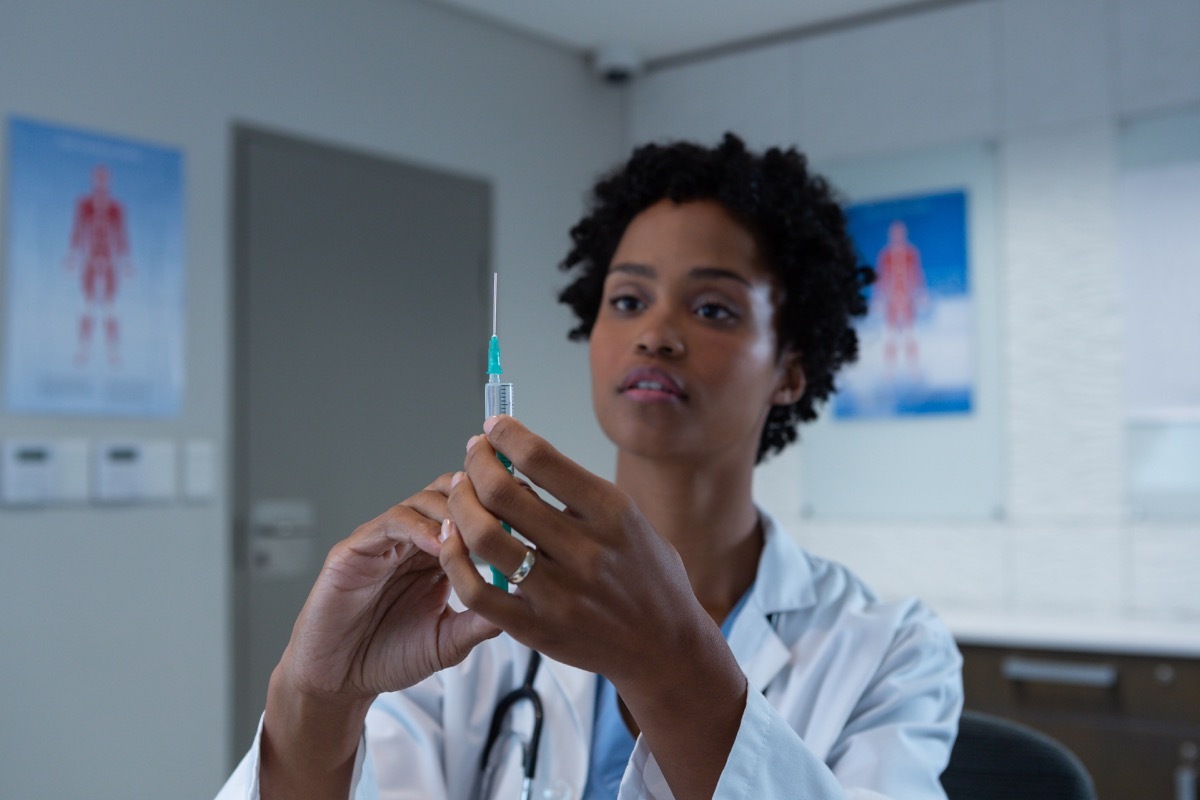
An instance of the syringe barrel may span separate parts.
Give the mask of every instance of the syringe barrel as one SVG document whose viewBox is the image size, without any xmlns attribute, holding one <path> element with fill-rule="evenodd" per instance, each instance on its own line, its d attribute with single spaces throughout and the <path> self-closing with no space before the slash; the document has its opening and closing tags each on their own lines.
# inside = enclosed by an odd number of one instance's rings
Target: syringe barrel
<svg viewBox="0 0 1200 800">
<path fill-rule="evenodd" d="M 485 418 L 502 414 L 515 416 L 514 412 L 513 383 L 489 382 L 485 384 Z"/>
</svg>

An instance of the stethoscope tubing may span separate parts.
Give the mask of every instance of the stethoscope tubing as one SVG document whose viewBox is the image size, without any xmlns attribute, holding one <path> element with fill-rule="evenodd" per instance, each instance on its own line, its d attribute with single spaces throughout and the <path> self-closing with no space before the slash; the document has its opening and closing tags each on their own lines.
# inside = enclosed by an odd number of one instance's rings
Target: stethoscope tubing
<svg viewBox="0 0 1200 800">
<path fill-rule="evenodd" d="M 486 774 L 488 762 L 494 746 L 498 740 L 505 717 L 514 705 L 522 701 L 529 701 L 533 711 L 533 725 L 528 746 L 522 756 L 523 780 L 522 797 L 527 798 L 531 791 L 533 778 L 536 773 L 537 760 L 544 717 L 543 705 L 539 693 L 532 687 L 540 666 L 541 656 L 538 651 L 531 651 L 530 658 L 522 685 L 502 697 L 494 710 L 480 761 L 480 772 Z"/>
</svg>

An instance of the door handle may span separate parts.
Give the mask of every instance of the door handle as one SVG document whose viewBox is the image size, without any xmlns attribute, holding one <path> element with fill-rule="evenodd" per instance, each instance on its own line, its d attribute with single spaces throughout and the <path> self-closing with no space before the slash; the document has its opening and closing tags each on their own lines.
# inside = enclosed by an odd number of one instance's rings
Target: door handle
<svg viewBox="0 0 1200 800">
<path fill-rule="evenodd" d="M 1029 683 L 1039 683 L 1109 689 L 1115 686 L 1118 676 L 1118 668 L 1112 664 L 1102 663 L 1083 663 L 1031 658 L 1020 656 L 1007 656 L 1002 660 L 1001 671 L 1004 678 L 1012 682 Z"/>
</svg>

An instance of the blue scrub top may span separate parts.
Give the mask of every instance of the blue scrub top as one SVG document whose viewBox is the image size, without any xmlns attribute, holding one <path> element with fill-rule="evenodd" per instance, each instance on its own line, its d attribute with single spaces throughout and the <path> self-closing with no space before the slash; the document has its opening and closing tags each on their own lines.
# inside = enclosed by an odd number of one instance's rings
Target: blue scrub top
<svg viewBox="0 0 1200 800">
<path fill-rule="evenodd" d="M 635 742 L 620 713 L 615 687 L 601 675 L 598 680 L 595 714 L 587 783 L 583 795 L 583 800 L 614 800 L 618 796 L 619 786 L 634 747 Z M 753 589 L 753 584 L 737 602 L 721 625 L 721 632 L 727 640 L 737 617 L 746 603 Z"/>
</svg>

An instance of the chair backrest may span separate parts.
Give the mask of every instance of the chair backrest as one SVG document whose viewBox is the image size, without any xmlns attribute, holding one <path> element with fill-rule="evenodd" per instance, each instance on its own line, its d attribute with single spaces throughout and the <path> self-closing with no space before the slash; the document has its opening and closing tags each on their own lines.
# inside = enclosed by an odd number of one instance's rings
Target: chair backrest
<svg viewBox="0 0 1200 800">
<path fill-rule="evenodd" d="M 940 778 L 950 800 L 1097 800 L 1090 775 L 1075 754 L 1055 739 L 1011 720 L 973 711 L 963 711 L 958 736 L 947 768 Z"/>
</svg>

